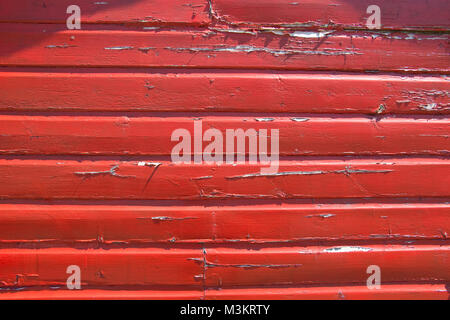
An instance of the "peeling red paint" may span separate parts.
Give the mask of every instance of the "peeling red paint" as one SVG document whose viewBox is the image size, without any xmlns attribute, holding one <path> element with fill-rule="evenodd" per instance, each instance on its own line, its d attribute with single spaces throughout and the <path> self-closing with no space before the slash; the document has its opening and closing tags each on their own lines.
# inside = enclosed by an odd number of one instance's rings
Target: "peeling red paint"
<svg viewBox="0 0 450 320">
<path fill-rule="evenodd" d="M 0 299 L 440 299 L 449 299 L 450 170 L 449 145 L 450 128 L 449 41 L 448 1 L 378 1 L 382 23 L 369 31 L 367 7 L 373 3 L 365 0 L 302 1 L 282 0 L 139 0 L 77 1 L 82 15 L 81 30 L 66 29 L 68 0 L 20 1 L 0 3 L 0 287 Z M 193 125 L 201 122 L 204 129 L 214 129 L 223 135 L 227 129 L 260 130 L 278 130 L 280 159 L 275 172 L 262 172 L 264 164 L 245 161 L 237 163 L 171 162 L 174 143 L 170 134 L 181 127 L 197 137 Z M 78 266 L 81 272 L 81 290 L 69 290 L 67 267 Z M 367 287 L 369 265 L 381 269 L 381 289 L 372 290 Z M 198 160 L 202 148 L 192 147 L 191 155 Z M 250 158 L 250 147 L 240 153 Z"/>
</svg>

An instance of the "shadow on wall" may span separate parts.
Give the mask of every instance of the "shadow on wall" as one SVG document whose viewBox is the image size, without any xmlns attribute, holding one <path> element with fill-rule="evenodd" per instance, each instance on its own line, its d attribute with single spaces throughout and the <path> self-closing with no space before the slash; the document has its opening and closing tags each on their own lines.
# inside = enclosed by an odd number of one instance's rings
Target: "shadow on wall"
<svg viewBox="0 0 450 320">
<path fill-rule="evenodd" d="M 74 12 L 67 13 L 68 6 L 77 5 L 81 12 L 81 31 L 100 29 L 94 24 L 102 24 L 101 29 L 113 30 L 125 25 L 130 27 L 141 26 L 174 26 L 206 25 L 209 21 L 209 6 L 207 0 L 73 0 L 17 0 L 13 1 L 0 1 L 0 58 L 11 55 L 16 52 L 42 43 L 45 38 L 41 35 L 44 33 L 49 36 L 56 32 L 67 31 L 66 21 Z M 36 33 L 40 34 L 36 38 Z"/>
</svg>

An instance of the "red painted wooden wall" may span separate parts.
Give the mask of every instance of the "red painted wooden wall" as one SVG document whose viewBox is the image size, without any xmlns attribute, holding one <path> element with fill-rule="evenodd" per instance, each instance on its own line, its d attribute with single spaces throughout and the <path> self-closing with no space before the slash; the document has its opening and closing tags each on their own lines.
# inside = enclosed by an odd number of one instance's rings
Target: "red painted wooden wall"
<svg viewBox="0 0 450 320">
<path fill-rule="evenodd" d="M 450 278 L 450 161 L 449 2 L 445 0 L 366 1 L 362 0 L 110 0 L 97 2 L 84 0 L 17 0 L 0 2 L 0 299 L 109 298 L 169 299 L 448 299 Z M 262 164 L 173 163 L 171 134 L 179 127 L 193 132 L 195 121 L 201 121 L 204 129 L 214 128 L 225 134 L 226 129 L 278 129 L 280 160 L 277 175 L 259 174 Z M 66 286 L 68 265 L 81 267 L 81 290 L 69 290 Z M 81 10 L 81 29 L 69 30 L 66 24 L 68 5 L 78 5 Z M 367 288 L 368 266 L 380 266 L 381 289 Z M 374 3 L 380 7 L 381 26 L 369 30 L 367 8 Z"/>
</svg>

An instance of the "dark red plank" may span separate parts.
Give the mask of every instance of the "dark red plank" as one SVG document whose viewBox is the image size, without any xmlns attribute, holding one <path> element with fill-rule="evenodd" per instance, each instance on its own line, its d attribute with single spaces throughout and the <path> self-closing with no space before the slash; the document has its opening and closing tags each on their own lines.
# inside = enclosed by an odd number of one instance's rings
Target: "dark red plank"
<svg viewBox="0 0 450 320">
<path fill-rule="evenodd" d="M 208 11 L 207 0 L 112 0 L 102 1 L 80 0 L 75 1 L 69 0 L 39 0 L 35 1 L 23 0 L 15 1 L 3 1 L 0 4 L 0 22 L 56 23 L 65 24 L 67 19 L 71 14 L 66 13 L 69 6 L 76 5 L 80 8 L 81 26 L 83 30 L 83 24 L 102 23 L 125 23 L 158 25 L 177 24 L 186 24 L 203 25 L 209 22 L 209 15 Z"/>
<path fill-rule="evenodd" d="M 381 29 L 414 29 L 437 30 L 448 30 L 450 26 L 449 3 L 445 0 L 430 0 L 426 1 L 406 0 L 400 1 L 380 0 L 376 1 L 364 0 L 311 0 L 303 1 L 281 0 L 212 0 L 212 6 L 215 19 L 225 24 L 255 26 L 269 26 L 302 27 L 311 28 L 315 27 L 326 28 L 366 28 L 367 19 L 372 15 L 373 11 L 367 12 L 368 6 L 377 5 L 380 9 L 380 15 Z"/>
</svg>

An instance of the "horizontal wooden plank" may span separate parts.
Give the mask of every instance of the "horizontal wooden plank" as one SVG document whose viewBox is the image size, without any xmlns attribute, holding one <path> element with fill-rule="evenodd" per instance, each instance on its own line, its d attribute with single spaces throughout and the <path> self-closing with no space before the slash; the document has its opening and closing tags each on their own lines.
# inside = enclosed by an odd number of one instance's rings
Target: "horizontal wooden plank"
<svg viewBox="0 0 450 320">
<path fill-rule="evenodd" d="M 449 197 L 450 176 L 445 174 L 450 168 L 450 160 L 442 158 L 428 159 L 418 158 L 323 160 L 317 159 L 281 161 L 272 163 L 272 170 L 276 170 L 278 164 L 278 172 L 271 174 L 261 174 L 261 169 L 270 167 L 264 164 L 184 164 L 163 161 L 158 162 L 107 160 L 86 161 L 65 159 L 56 160 L 19 159 L 4 158 L 0 160 L 0 199 L 214 199 L 237 198 L 325 198 L 390 197 Z"/>
<path fill-rule="evenodd" d="M 48 249 L 0 249 L 0 284 L 2 288 L 15 287 L 44 286 L 66 286 L 67 278 L 71 275 L 66 273 L 68 267 L 72 265 L 79 266 L 81 273 L 81 286 L 165 286 L 169 285 L 178 286 L 201 286 L 201 279 L 203 272 L 203 268 L 190 259 L 203 257 L 201 249 L 175 249 L 157 248 L 135 249 L 131 248 L 102 250 L 103 249 L 91 249 L 83 250 L 64 248 L 50 248 Z M 195 276 L 200 274 L 200 282 Z"/>
<path fill-rule="evenodd" d="M 449 204 L 411 202 L 394 204 L 381 202 L 372 204 L 368 203 L 333 204 L 245 204 L 228 206 L 206 205 L 170 205 L 166 206 L 102 204 L 54 204 L 50 205 L 36 204 L 0 204 L 0 243 L 41 243 L 48 244 L 67 243 L 68 245 L 93 242 L 109 244 L 119 242 L 126 244 L 136 244 L 150 242 L 202 242 L 256 243 L 335 240 L 379 240 L 394 239 L 409 240 L 446 239 L 450 233 Z"/>
<path fill-rule="evenodd" d="M 293 2 L 289 0 L 264 1 L 250 0 L 243 1 L 231 0 L 212 0 L 210 5 L 207 0 L 173 0 L 169 1 L 155 0 L 135 1 L 115 0 L 94 2 L 85 0 L 79 0 L 76 4 L 80 7 L 82 23 L 134 23 L 156 25 L 183 24 L 206 25 L 210 23 L 210 15 L 214 20 L 214 26 L 286 27 L 305 28 L 367 28 L 366 22 L 371 13 L 367 13 L 367 8 L 374 3 L 367 0 L 337 1 L 326 0 L 322 1 Z M 448 30 L 450 26 L 447 11 L 447 2 L 443 0 L 433 0 L 425 3 L 411 0 L 396 2 L 381 0 L 376 3 L 380 7 L 381 29 L 430 30 Z M 74 3 L 67 0 L 59 1 L 33 1 L 19 0 L 14 2 L 7 2 L 0 4 L 0 22 L 55 23 L 65 24 L 70 14 L 66 13 L 67 8 Z"/>
<path fill-rule="evenodd" d="M 250 299 L 261 300 L 355 300 L 445 300 L 449 299 L 449 294 L 446 285 L 442 284 L 404 284 L 398 285 L 382 284 L 381 288 L 376 290 L 368 289 L 367 286 L 332 286 L 328 287 L 278 288 L 255 288 L 235 289 L 207 290 L 205 298 L 211 300 L 246 300 Z M 64 296 L 64 294 L 53 293 L 51 296 Z M 35 296 L 32 293 L 28 294 L 24 292 L 24 296 Z M 16 294 L 17 297 L 22 294 Z"/>
<path fill-rule="evenodd" d="M 224 154 L 234 154 L 238 152 L 236 141 L 232 150 L 228 150 L 229 139 L 227 133 L 242 129 L 252 137 L 245 140 L 245 150 L 247 154 L 260 151 L 250 149 L 252 139 L 257 140 L 262 131 L 272 135 L 272 130 L 279 130 L 279 154 L 283 156 L 296 155 L 387 155 L 404 154 L 445 155 L 449 154 L 450 120 L 446 118 L 393 118 L 373 119 L 362 117 L 340 118 L 335 116 L 321 117 L 276 117 L 206 116 L 201 118 L 173 116 L 134 117 L 120 116 L 56 116 L 0 115 L 0 154 L 76 154 L 119 155 L 123 154 L 138 155 L 170 155 L 180 140 L 171 141 L 172 134 L 178 129 L 184 129 L 191 133 L 186 142 L 191 145 L 190 154 L 202 152 L 211 142 L 203 141 L 201 150 L 195 151 L 194 142 L 197 136 L 201 138 L 212 128 L 220 131 L 223 139 L 220 143 Z M 267 146 L 270 151 L 271 141 Z"/>
<path fill-rule="evenodd" d="M 348 74 L 281 72 L 223 72 L 219 70 L 208 72 L 198 70 L 174 73 L 167 69 L 145 73 L 141 70 L 124 72 L 118 69 L 94 70 L 76 70 L 60 69 L 56 72 L 38 68 L 30 70 L 13 69 L 9 71 L 0 71 L 0 110 L 50 110 L 54 111 L 67 110 L 94 111 L 202 111 L 259 112 L 339 113 L 385 114 L 406 113 L 450 114 L 450 83 L 446 77 L 438 77 Z"/>
<path fill-rule="evenodd" d="M 0 36 L 0 66 L 77 66 L 104 67 L 119 66 L 123 67 L 222 68 L 317 70 L 356 71 L 370 70 L 433 73 L 448 73 L 448 36 L 440 34 L 382 34 L 362 32 L 338 32 L 313 35 L 298 32 L 294 37 L 270 33 L 244 34 L 232 34 L 207 30 L 162 30 L 158 31 L 80 30 L 68 30 L 58 25 L 4 24 Z"/>
<path fill-rule="evenodd" d="M 429 29 L 448 30 L 450 26 L 450 17 L 448 13 L 448 2 L 444 0 L 417 1 L 413 0 L 398 1 L 380 0 L 376 2 L 365 0 L 312 0 L 295 2 L 290 0 L 212 0 L 212 7 L 215 19 L 221 22 L 234 25 L 267 26 L 338 28 L 366 28 L 366 21 L 374 12 L 366 13 L 369 6 L 375 4 L 380 8 L 380 20 L 382 29 Z"/>
<path fill-rule="evenodd" d="M 3 289 L 39 286 L 65 286 L 68 276 L 66 272 L 68 266 L 75 265 L 80 266 L 81 286 L 85 288 L 107 286 L 156 286 L 160 285 L 197 286 L 201 289 L 203 281 L 206 287 L 225 287 L 266 286 L 286 284 L 292 285 L 305 284 L 351 284 L 365 284 L 368 277 L 366 270 L 370 265 L 379 265 L 383 283 L 425 282 L 430 283 L 440 283 L 448 281 L 450 276 L 448 257 L 449 245 L 426 245 L 412 246 L 390 245 L 318 247 L 313 246 L 303 247 L 264 248 L 257 250 L 222 248 L 188 249 L 158 249 L 154 248 L 136 249 L 129 248 L 104 250 L 100 249 L 82 250 L 65 248 L 33 249 L 0 249 L 1 284 Z"/>
<path fill-rule="evenodd" d="M 68 1 L 21 1 L 0 5 L 0 88 L 0 206 L 0 298 L 41 298 L 230 299 L 302 299 L 448 298 L 449 269 L 449 159 L 449 85 L 449 18 L 444 0 L 379 2 L 383 32 L 366 30 L 368 1 L 321 0 L 308 2 L 211 0 L 81 1 L 82 30 L 66 30 Z M 261 163 L 178 164 L 168 160 L 175 143 L 169 140 L 174 129 L 192 129 L 201 121 L 204 129 L 280 129 L 280 158 L 273 173 L 261 173 Z M 66 291 L 67 266 L 81 266 L 82 291 Z M 381 266 L 382 290 L 368 290 L 365 286 L 369 264 Z M 46 113 L 53 110 L 73 113 Z"/>
<path fill-rule="evenodd" d="M 0 5 L 0 22 L 43 23 L 60 23 L 65 25 L 67 19 L 71 14 L 66 13 L 68 7 L 72 5 L 77 5 L 80 9 L 81 29 L 85 23 L 128 23 L 156 25 L 179 24 L 187 24 L 202 25 L 206 24 L 210 21 L 207 4 L 207 0 L 147 0 L 143 1 L 139 0 L 115 0 L 101 1 L 79 0 L 75 1 L 67 0 L 51 0 L 39 1 L 19 0 L 14 2 L 8 1 L 3 1 Z"/>
<path fill-rule="evenodd" d="M 11 291 L 0 291 L 0 299 L 5 300 L 15 299 L 34 300 L 52 300 L 81 299 L 85 300 L 98 299 L 137 299 L 166 300 L 170 299 L 183 300 L 203 299 L 212 300 L 333 300 L 379 300 L 446 300 L 450 297 L 444 284 L 383 284 L 380 290 L 370 290 L 365 286 L 312 287 L 288 288 L 258 288 L 207 290 L 203 296 L 203 291 L 147 290 L 116 290 L 110 289 L 52 290 L 45 290 L 33 291 L 29 290 Z"/>
<path fill-rule="evenodd" d="M 374 245 L 375 246 L 309 247 L 265 248 L 253 251 L 244 249 L 219 248 L 206 250 L 206 259 L 197 262 L 204 266 L 206 271 L 205 284 L 209 286 L 226 287 L 233 286 L 256 286 L 285 285 L 329 283 L 358 283 L 365 284 L 369 276 L 366 271 L 370 265 L 380 266 L 382 283 L 397 282 L 447 282 L 450 278 L 449 245 L 395 246 Z"/>
<path fill-rule="evenodd" d="M 71 290 L 65 290 L 62 288 L 59 290 L 53 289 L 29 290 L 18 290 L 0 291 L 0 300 L 84 300 L 166 300 L 199 300 L 204 298 L 203 290 L 148 290 L 116 289 L 107 288 L 103 289 L 91 289 Z"/>
</svg>

